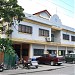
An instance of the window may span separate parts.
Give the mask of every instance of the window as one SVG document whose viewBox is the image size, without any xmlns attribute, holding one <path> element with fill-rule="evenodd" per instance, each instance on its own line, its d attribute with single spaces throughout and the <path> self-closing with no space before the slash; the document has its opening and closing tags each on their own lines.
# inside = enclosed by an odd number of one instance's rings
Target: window
<svg viewBox="0 0 75 75">
<path fill-rule="evenodd" d="M 50 53 L 48 54 L 56 54 L 56 50 L 46 50 Z"/>
<path fill-rule="evenodd" d="M 69 40 L 69 35 L 67 34 L 63 34 L 63 39 L 65 40 Z"/>
<path fill-rule="evenodd" d="M 54 42 L 54 34 L 51 34 L 51 41 Z"/>
<path fill-rule="evenodd" d="M 40 56 L 44 54 L 44 49 L 34 49 L 34 56 Z"/>
<path fill-rule="evenodd" d="M 71 36 L 71 41 L 75 41 L 75 36 Z"/>
<path fill-rule="evenodd" d="M 32 27 L 30 26 L 23 25 L 19 24 L 18 29 L 19 32 L 27 33 L 32 34 Z"/>
<path fill-rule="evenodd" d="M 54 34 L 51 34 L 51 37 L 54 37 Z"/>
<path fill-rule="evenodd" d="M 59 56 L 64 56 L 65 54 L 65 50 L 59 50 L 58 53 Z"/>
<path fill-rule="evenodd" d="M 49 30 L 41 29 L 39 27 L 39 36 L 44 36 L 49 37 Z"/>
<path fill-rule="evenodd" d="M 20 24 L 18 27 L 18 31 L 21 32 L 22 30 L 21 31 L 22 28 Z"/>
<path fill-rule="evenodd" d="M 25 26 L 23 24 L 21 27 L 22 32 L 25 32 Z"/>
</svg>

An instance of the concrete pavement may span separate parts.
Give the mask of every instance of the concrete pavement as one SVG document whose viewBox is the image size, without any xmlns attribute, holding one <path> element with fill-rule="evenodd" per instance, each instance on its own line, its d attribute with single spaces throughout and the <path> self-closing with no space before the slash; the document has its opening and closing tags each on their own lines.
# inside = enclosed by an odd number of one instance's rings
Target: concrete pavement
<svg viewBox="0 0 75 75">
<path fill-rule="evenodd" d="M 16 75 L 29 73 L 36 72 L 44 71 L 49 70 L 61 69 L 62 68 L 72 66 L 74 64 L 68 64 L 64 63 L 60 66 L 56 66 L 44 65 L 39 65 L 38 69 L 33 68 L 33 67 L 30 69 L 21 69 L 21 68 L 9 70 L 5 70 L 2 72 L 0 72 L 0 75 Z"/>
</svg>

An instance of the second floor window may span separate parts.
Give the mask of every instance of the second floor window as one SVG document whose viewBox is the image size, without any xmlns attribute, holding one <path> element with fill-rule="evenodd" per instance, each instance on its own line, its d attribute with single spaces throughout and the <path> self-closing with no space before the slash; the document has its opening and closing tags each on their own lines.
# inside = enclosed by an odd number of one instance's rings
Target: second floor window
<svg viewBox="0 0 75 75">
<path fill-rule="evenodd" d="M 39 36 L 44 36 L 49 37 L 49 30 L 47 30 L 39 28 Z"/>
<path fill-rule="evenodd" d="M 27 33 L 32 34 L 32 27 L 31 26 L 23 25 L 19 24 L 18 29 L 19 32 Z"/>
<path fill-rule="evenodd" d="M 71 41 L 75 41 L 75 36 L 71 36 Z"/>
<path fill-rule="evenodd" d="M 63 34 L 63 39 L 65 40 L 69 40 L 69 35 L 67 34 Z"/>
</svg>

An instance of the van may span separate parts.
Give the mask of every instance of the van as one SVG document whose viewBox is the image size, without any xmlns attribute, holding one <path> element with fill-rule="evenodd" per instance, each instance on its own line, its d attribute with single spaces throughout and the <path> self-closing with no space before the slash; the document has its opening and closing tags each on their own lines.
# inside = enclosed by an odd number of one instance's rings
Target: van
<svg viewBox="0 0 75 75">
<path fill-rule="evenodd" d="M 74 64 L 75 62 L 75 53 L 69 53 L 71 54 L 66 54 L 65 57 L 65 62 L 68 63 L 69 62 Z"/>
</svg>

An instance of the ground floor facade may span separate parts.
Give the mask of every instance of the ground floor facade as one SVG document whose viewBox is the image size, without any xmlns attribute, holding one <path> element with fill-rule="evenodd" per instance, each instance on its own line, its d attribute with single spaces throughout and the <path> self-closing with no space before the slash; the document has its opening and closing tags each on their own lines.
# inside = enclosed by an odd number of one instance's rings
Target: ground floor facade
<svg viewBox="0 0 75 75">
<path fill-rule="evenodd" d="M 14 48 L 19 57 L 20 58 L 24 58 L 27 62 L 28 58 L 37 57 L 41 56 L 43 54 L 47 53 L 51 54 L 55 54 L 59 57 L 61 57 L 68 53 L 75 52 L 75 48 L 73 47 L 62 46 L 52 45 L 41 44 L 31 43 L 24 43 L 20 42 L 16 43 L 16 41 L 13 45 Z"/>
</svg>

